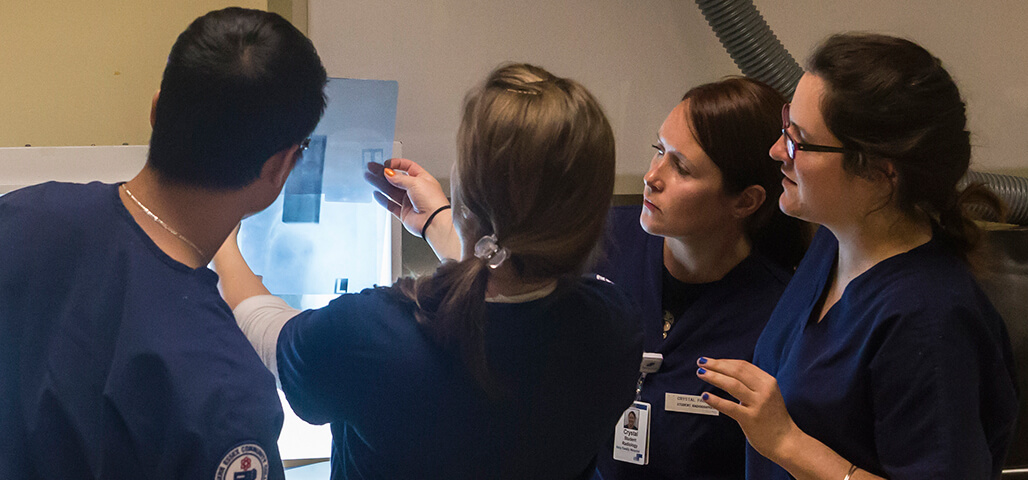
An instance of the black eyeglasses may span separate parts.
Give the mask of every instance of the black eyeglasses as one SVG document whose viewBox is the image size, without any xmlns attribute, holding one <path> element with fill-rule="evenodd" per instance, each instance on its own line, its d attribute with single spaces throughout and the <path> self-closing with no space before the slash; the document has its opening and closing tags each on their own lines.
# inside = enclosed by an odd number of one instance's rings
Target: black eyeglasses
<svg viewBox="0 0 1028 480">
<path fill-rule="evenodd" d="M 855 151 L 852 149 L 839 147 L 811 144 L 798 142 L 791 137 L 788 132 L 789 127 L 791 127 L 791 123 L 789 113 L 790 103 L 783 104 L 782 115 L 782 135 L 784 136 L 787 153 L 790 160 L 795 160 L 795 155 L 797 150 L 817 152 L 845 153 Z"/>
<path fill-rule="evenodd" d="M 299 144 L 299 152 L 302 153 L 308 149 L 311 141 L 311 138 L 308 137 Z"/>
</svg>

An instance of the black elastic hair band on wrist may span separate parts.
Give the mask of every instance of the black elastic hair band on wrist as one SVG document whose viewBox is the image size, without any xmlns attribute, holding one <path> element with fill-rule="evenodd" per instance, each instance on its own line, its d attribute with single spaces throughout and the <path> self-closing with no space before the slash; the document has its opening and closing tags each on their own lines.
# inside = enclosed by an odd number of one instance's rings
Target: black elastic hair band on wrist
<svg viewBox="0 0 1028 480">
<path fill-rule="evenodd" d="M 427 241 L 426 235 L 427 229 L 431 223 L 438 214 L 443 211 L 451 208 L 451 205 L 447 204 L 436 209 L 428 218 L 424 224 L 422 229 L 421 238 Z"/>
</svg>

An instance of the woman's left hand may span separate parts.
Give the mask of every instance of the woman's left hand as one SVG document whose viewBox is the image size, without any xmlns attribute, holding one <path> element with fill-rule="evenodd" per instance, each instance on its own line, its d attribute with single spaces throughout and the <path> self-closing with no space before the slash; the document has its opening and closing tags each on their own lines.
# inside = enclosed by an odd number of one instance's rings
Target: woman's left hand
<svg viewBox="0 0 1028 480">
<path fill-rule="evenodd" d="M 697 372 L 698 377 L 706 382 L 727 392 L 740 401 L 737 403 L 710 393 L 704 393 L 702 397 L 707 404 L 738 422 L 750 443 L 760 454 L 778 463 L 789 443 L 797 434 L 803 435 L 791 418 L 786 408 L 775 378 L 749 362 L 731 359 L 714 359 L 701 357 L 697 362 L 699 368 Z"/>
<path fill-rule="evenodd" d="M 417 163 L 407 159 L 394 158 L 386 161 L 385 164 L 369 163 L 363 178 L 378 191 L 373 192 L 374 199 L 399 219 L 410 233 L 424 238 L 425 232 L 421 231 L 428 217 L 439 208 L 450 203 L 437 180 Z"/>
</svg>

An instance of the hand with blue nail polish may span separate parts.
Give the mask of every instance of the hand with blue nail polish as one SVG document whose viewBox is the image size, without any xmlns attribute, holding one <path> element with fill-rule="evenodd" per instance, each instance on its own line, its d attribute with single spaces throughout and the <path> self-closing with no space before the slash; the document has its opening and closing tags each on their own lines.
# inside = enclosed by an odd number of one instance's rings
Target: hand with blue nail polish
<svg viewBox="0 0 1028 480">
<path fill-rule="evenodd" d="M 696 362 L 703 367 L 697 369 L 697 374 L 701 379 L 739 399 L 739 403 L 728 400 L 711 393 L 703 393 L 702 398 L 707 404 L 738 422 L 750 443 L 759 453 L 772 460 L 777 462 L 781 448 L 795 435 L 805 435 L 794 423 L 786 408 L 775 378 L 749 362 L 730 359 L 712 359 L 701 356 Z"/>
</svg>

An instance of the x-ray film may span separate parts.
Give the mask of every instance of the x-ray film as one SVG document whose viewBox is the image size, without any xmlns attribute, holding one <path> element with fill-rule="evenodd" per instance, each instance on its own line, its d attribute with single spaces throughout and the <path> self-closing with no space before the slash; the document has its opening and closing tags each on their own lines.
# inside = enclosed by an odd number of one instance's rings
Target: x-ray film
<svg viewBox="0 0 1028 480">
<path fill-rule="evenodd" d="M 381 162 L 391 157 L 394 138 L 398 85 L 395 81 L 360 80 L 331 78 L 326 88 L 328 102 L 325 113 L 311 138 L 311 142 L 288 179 L 279 198 L 267 209 L 245 220 L 240 229 L 239 242 L 242 253 L 256 274 L 261 275 L 268 289 L 297 308 L 315 308 L 325 304 L 340 293 L 351 292 L 378 284 L 383 285 L 391 281 L 390 215 L 372 200 L 372 189 L 362 178 L 368 161 Z"/>
</svg>

